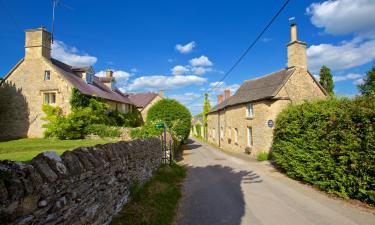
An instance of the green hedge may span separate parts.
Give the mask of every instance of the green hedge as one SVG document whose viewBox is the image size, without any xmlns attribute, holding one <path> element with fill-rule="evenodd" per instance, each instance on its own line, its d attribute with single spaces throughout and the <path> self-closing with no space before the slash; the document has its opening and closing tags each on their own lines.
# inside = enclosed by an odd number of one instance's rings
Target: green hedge
<svg viewBox="0 0 375 225">
<path fill-rule="evenodd" d="M 291 106 L 278 115 L 274 134 L 273 155 L 278 165 L 285 171 L 288 176 L 307 182 L 322 189 L 346 198 L 354 198 L 375 205 L 375 199 L 375 97 L 358 97 L 352 100 L 346 98 L 338 99 L 332 98 L 315 102 L 307 102 L 300 105 Z"/>
<path fill-rule="evenodd" d="M 191 115 L 189 110 L 184 106 L 177 101 L 173 99 L 164 99 L 159 101 L 150 108 L 147 115 L 147 119 L 146 123 L 154 122 L 159 121 L 166 123 L 169 131 L 172 135 L 175 138 L 182 141 L 182 142 L 186 142 L 189 136 L 191 125 Z"/>
</svg>

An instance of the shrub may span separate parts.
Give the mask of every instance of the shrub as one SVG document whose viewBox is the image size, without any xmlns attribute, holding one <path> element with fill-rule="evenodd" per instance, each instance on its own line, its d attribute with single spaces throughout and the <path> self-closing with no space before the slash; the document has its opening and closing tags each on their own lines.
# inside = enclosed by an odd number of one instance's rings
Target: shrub
<svg viewBox="0 0 375 225">
<path fill-rule="evenodd" d="M 270 153 L 266 152 L 262 151 L 264 152 L 259 152 L 257 155 L 257 160 L 260 161 L 264 161 L 269 160 L 269 154 Z"/>
<path fill-rule="evenodd" d="M 159 121 L 166 123 L 170 133 L 177 139 L 180 139 L 183 143 L 187 140 L 190 132 L 191 124 L 191 115 L 188 109 L 177 101 L 172 99 L 164 99 L 159 101 L 149 109 L 146 122 Z"/>
<path fill-rule="evenodd" d="M 141 115 L 139 111 L 138 110 L 134 110 L 130 113 L 126 114 L 123 113 L 118 111 L 119 110 L 115 110 L 108 113 L 108 123 L 106 124 L 113 126 L 135 127 L 139 127 L 141 124 Z"/>
<path fill-rule="evenodd" d="M 371 204 L 375 204 L 375 97 L 358 97 L 352 100 L 344 98 L 340 99 L 335 98 L 313 102 L 307 102 L 300 105 L 291 106 L 278 115 L 274 132 L 273 154 L 277 163 L 289 176 L 312 184 L 322 189 L 340 196 L 358 199 Z"/>
<path fill-rule="evenodd" d="M 85 133 L 88 134 L 98 135 L 98 136 L 103 138 L 106 137 L 119 137 L 121 134 L 120 128 L 119 127 L 109 126 L 101 124 L 92 124 L 85 128 Z"/>
<path fill-rule="evenodd" d="M 157 122 L 150 122 L 148 123 L 147 123 L 142 127 L 131 130 L 130 135 L 132 139 L 138 138 L 142 139 L 150 137 L 160 137 L 163 131 L 162 129 L 156 128 L 156 126 Z"/>
</svg>

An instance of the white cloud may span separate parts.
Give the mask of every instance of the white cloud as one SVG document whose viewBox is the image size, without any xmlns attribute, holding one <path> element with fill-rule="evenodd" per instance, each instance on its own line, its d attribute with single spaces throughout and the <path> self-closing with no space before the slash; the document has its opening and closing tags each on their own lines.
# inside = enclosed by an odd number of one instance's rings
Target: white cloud
<svg viewBox="0 0 375 225">
<path fill-rule="evenodd" d="M 130 71 L 133 73 L 137 73 L 138 71 L 138 69 L 136 68 L 132 68 Z"/>
<path fill-rule="evenodd" d="M 95 64 L 97 62 L 97 58 L 84 53 L 80 52 L 77 48 L 66 45 L 65 43 L 61 41 L 55 40 L 53 44 L 52 45 L 52 57 L 72 66 L 87 66 Z"/>
<path fill-rule="evenodd" d="M 129 90 L 133 91 L 134 90 L 157 90 L 162 89 L 166 90 L 182 88 L 183 87 L 193 85 L 200 85 L 206 82 L 208 80 L 205 78 L 199 77 L 194 75 L 190 75 L 184 76 L 180 75 L 170 76 L 157 75 L 154 75 L 150 76 L 145 76 L 139 77 L 134 80 L 129 84 L 128 89 Z"/>
<path fill-rule="evenodd" d="M 363 78 L 363 75 L 354 73 L 350 73 L 345 75 L 339 76 L 334 76 L 333 79 L 335 82 L 350 80 L 357 80 L 361 78 L 362 76 Z"/>
<path fill-rule="evenodd" d="M 186 67 L 181 65 L 178 65 L 174 67 L 171 70 L 173 75 L 180 75 L 188 73 L 190 70 L 190 69 Z"/>
<path fill-rule="evenodd" d="M 212 68 L 202 67 L 192 67 L 191 70 L 192 73 L 198 75 L 202 75 L 212 71 Z"/>
<path fill-rule="evenodd" d="M 362 65 L 370 62 L 375 59 L 375 40 L 366 40 L 364 41 L 358 38 L 354 38 L 351 42 L 344 42 L 337 45 L 329 44 L 311 45 L 307 50 L 309 69 L 313 72 L 318 71 L 321 66 L 325 65 L 334 70 L 341 70 L 350 68 Z"/>
<path fill-rule="evenodd" d="M 115 77 L 116 83 L 116 87 L 120 89 L 120 90 L 125 92 L 127 90 L 128 82 L 129 84 L 129 79 L 132 75 L 131 73 L 121 70 L 113 70 L 113 77 Z M 98 72 L 95 75 L 99 77 L 105 77 L 106 73 L 107 72 L 103 70 Z"/>
<path fill-rule="evenodd" d="M 177 94 L 169 96 L 170 98 L 175 99 L 181 103 L 188 106 L 191 106 L 192 100 L 199 97 L 200 95 L 196 93 L 190 92 L 182 94 Z"/>
<path fill-rule="evenodd" d="M 202 66 L 212 66 L 213 64 L 208 58 L 208 57 L 203 55 L 198 58 L 194 58 L 189 61 L 191 65 L 195 67 Z"/>
<path fill-rule="evenodd" d="M 342 34 L 355 33 L 366 36 L 375 34 L 375 0 L 329 0 L 323 2 L 315 3 L 311 4 L 306 10 L 307 14 L 311 16 L 311 22 L 316 26 L 320 28 L 324 28 L 326 33 L 334 34 L 335 35 Z"/>
<path fill-rule="evenodd" d="M 364 84 L 364 79 L 362 78 L 358 79 L 353 82 L 355 85 L 360 85 Z"/>
<path fill-rule="evenodd" d="M 193 49 L 196 45 L 194 41 L 191 42 L 185 45 L 178 44 L 175 46 L 176 50 L 183 54 L 186 54 L 192 52 Z"/>
</svg>

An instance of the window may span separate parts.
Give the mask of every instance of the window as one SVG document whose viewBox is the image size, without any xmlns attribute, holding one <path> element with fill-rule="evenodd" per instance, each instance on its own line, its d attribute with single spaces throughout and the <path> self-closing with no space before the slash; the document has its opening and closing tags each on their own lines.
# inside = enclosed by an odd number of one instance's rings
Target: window
<svg viewBox="0 0 375 225">
<path fill-rule="evenodd" d="M 224 137 L 224 131 L 222 126 L 220 129 L 220 138 L 223 139 Z"/>
<path fill-rule="evenodd" d="M 45 70 L 44 77 L 45 82 L 46 80 L 50 80 L 50 71 L 49 70 Z"/>
<path fill-rule="evenodd" d="M 93 75 L 91 73 L 87 73 L 86 76 L 86 83 L 91 84 L 92 84 L 93 80 Z"/>
<path fill-rule="evenodd" d="M 236 142 L 234 143 L 238 143 L 238 129 L 236 128 L 234 128 L 235 137 L 234 141 Z"/>
<path fill-rule="evenodd" d="M 229 127 L 228 130 L 228 139 L 231 139 L 232 136 L 231 131 L 231 127 Z"/>
<path fill-rule="evenodd" d="M 212 132 L 212 138 L 215 139 L 215 129 L 213 127 Z"/>
<path fill-rule="evenodd" d="M 252 118 L 253 116 L 253 104 L 252 103 L 248 103 L 247 106 L 247 116 L 248 118 Z"/>
<path fill-rule="evenodd" d="M 44 93 L 44 104 L 56 104 L 56 93 L 50 92 L 52 93 Z"/>
<path fill-rule="evenodd" d="M 253 143 L 252 128 L 250 127 L 247 128 L 248 140 L 248 144 L 247 142 L 248 146 L 252 146 L 253 144 Z"/>
</svg>

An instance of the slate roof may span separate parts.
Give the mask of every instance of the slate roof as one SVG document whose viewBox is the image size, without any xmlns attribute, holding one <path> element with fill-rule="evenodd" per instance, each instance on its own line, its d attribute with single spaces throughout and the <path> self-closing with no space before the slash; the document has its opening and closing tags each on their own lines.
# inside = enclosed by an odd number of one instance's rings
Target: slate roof
<svg viewBox="0 0 375 225">
<path fill-rule="evenodd" d="M 293 73 L 295 68 L 290 68 L 288 69 L 284 69 L 270 74 L 262 77 L 250 80 L 246 80 L 235 93 L 235 94 L 227 99 L 225 99 L 222 103 L 215 106 L 211 109 L 210 113 L 218 111 L 227 107 L 239 104 L 255 101 L 261 100 L 270 99 L 276 96 L 276 95 L 286 82 Z"/>
<path fill-rule="evenodd" d="M 73 72 L 78 70 L 76 67 L 72 67 L 58 60 L 51 58 L 52 64 L 59 70 L 66 80 L 79 90 L 82 94 L 99 97 L 104 99 L 135 105 L 127 96 L 120 94 L 121 92 L 117 90 L 112 90 L 100 81 L 100 78 L 96 76 L 93 77 L 93 83 L 91 84 L 87 83 Z M 87 68 L 82 68 L 82 70 L 87 70 Z"/>
<path fill-rule="evenodd" d="M 127 95 L 130 100 L 138 107 L 144 108 L 145 107 L 156 97 L 158 96 L 158 94 L 151 92 L 142 92 L 138 93 L 128 93 L 124 94 Z"/>
</svg>

